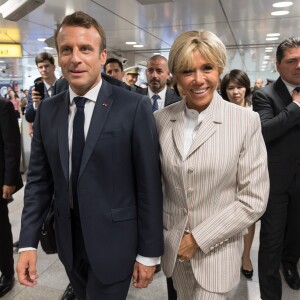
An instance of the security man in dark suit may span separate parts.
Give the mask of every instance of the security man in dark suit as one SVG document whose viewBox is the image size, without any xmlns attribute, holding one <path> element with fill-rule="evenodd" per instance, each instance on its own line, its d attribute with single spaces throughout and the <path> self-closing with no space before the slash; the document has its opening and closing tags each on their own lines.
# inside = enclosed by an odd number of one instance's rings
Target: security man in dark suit
<svg viewBox="0 0 300 300">
<path fill-rule="evenodd" d="M 104 31 L 94 18 L 82 12 L 76 12 L 65 17 L 55 35 L 59 62 L 64 76 L 69 84 L 69 90 L 41 102 L 36 116 L 31 151 L 31 156 L 26 186 L 20 238 L 20 252 L 17 270 L 20 283 L 25 285 L 32 286 L 37 284 L 36 253 L 42 223 L 48 210 L 54 193 L 55 226 L 58 254 L 65 268 L 78 299 L 125 300 L 132 277 L 135 288 L 146 288 L 152 281 L 156 263 L 163 252 L 162 211 L 162 197 L 159 162 L 159 147 L 155 124 L 148 98 L 110 84 L 103 79 L 99 71 L 106 60 L 107 53 Z"/>
<path fill-rule="evenodd" d="M 270 194 L 267 209 L 261 220 L 260 242 L 258 262 L 261 297 L 264 300 L 281 300 L 282 290 L 279 269 L 281 263 L 284 276 L 289 286 L 294 289 L 300 289 L 300 281 L 297 268 L 300 252 L 300 139 L 300 37 L 285 39 L 277 48 L 276 57 L 276 65 L 280 76 L 276 81 L 254 93 L 252 101 L 254 110 L 259 113 L 262 125 L 262 130 L 268 153 L 268 163 L 270 179 Z"/>
<path fill-rule="evenodd" d="M 0 201 L 0 267 L 1 274 L 0 281 L 0 297 L 4 296 L 13 286 L 14 280 L 13 240 L 12 237 L 11 226 L 9 220 L 8 204 L 12 199 L 12 194 L 21 188 L 23 185 L 19 169 L 20 165 L 21 149 L 20 132 L 18 122 L 15 116 L 14 105 L 10 102 L 0 97 L 0 184 L 1 188 Z"/>
</svg>

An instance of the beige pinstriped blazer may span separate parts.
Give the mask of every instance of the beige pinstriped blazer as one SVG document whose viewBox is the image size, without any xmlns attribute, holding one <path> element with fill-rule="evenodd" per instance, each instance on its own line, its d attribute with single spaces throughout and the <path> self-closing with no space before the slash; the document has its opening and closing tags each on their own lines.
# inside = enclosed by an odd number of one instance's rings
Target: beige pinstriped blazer
<svg viewBox="0 0 300 300">
<path fill-rule="evenodd" d="M 212 101 L 207 109 L 207 113 L 200 127 L 190 148 L 186 159 L 182 159 L 184 144 L 184 115 L 185 101 L 183 100 L 156 112 L 155 115 L 161 148 L 161 158 L 164 201 L 164 228 L 165 250 L 162 260 L 163 270 L 167 277 L 172 275 L 176 260 L 179 246 L 184 231 L 187 227 L 192 233 L 200 248 L 192 258 L 191 263 L 195 278 L 201 287 L 209 291 L 223 293 L 228 292 L 239 282 L 240 273 L 243 232 L 261 216 L 266 208 L 269 191 L 269 181 L 266 150 L 261 131 L 260 120 L 258 114 L 223 100 L 216 92 Z"/>
</svg>

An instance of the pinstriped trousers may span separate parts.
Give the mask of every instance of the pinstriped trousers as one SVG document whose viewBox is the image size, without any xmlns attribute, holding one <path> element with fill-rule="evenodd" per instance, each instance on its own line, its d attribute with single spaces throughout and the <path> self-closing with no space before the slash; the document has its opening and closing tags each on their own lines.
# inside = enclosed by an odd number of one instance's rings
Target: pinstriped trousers
<svg viewBox="0 0 300 300">
<path fill-rule="evenodd" d="M 226 293 L 216 293 L 210 292 L 204 289 L 199 285 L 194 276 L 190 262 L 181 262 L 177 261 L 175 267 L 172 277 L 175 289 L 177 290 L 178 300 L 226 300 Z"/>
</svg>

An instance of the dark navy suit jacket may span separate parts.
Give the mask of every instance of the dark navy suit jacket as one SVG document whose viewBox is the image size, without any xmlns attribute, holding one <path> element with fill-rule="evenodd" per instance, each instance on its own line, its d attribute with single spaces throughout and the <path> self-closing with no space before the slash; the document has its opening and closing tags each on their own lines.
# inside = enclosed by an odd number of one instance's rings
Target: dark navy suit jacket
<svg viewBox="0 0 300 300">
<path fill-rule="evenodd" d="M 271 193 L 280 193 L 286 191 L 290 185 L 294 177 L 300 161 L 300 109 L 298 105 L 292 101 L 292 98 L 287 88 L 280 77 L 275 82 L 255 92 L 252 99 L 254 111 L 258 112 L 260 116 L 262 125 L 262 131 L 266 145 L 268 154 L 268 163 L 270 178 L 270 189 Z"/>
<path fill-rule="evenodd" d="M 156 129 L 149 98 L 110 84 L 103 80 L 93 113 L 84 149 L 78 182 L 78 199 L 82 229 L 87 255 L 94 273 L 101 282 L 108 284 L 124 279 L 132 274 L 134 262 L 137 254 L 147 257 L 159 257 L 163 254 L 162 197 L 159 158 L 159 147 Z M 72 269 L 73 257 L 72 241 L 70 211 L 68 123 L 69 101 L 69 90 L 42 101 L 37 111 L 32 142 L 30 162 L 25 192 L 20 239 L 20 247 L 37 247 L 42 224 L 54 193 L 54 203 L 56 236 L 59 256 L 68 271 Z"/>
</svg>

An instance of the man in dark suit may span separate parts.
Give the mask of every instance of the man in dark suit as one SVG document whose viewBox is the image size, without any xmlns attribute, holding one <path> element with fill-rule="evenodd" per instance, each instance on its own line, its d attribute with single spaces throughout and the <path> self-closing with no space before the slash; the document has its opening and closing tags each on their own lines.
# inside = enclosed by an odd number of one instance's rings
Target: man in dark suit
<svg viewBox="0 0 300 300">
<path fill-rule="evenodd" d="M 270 194 L 267 209 L 261 220 L 260 244 L 258 261 L 261 298 L 265 300 L 280 300 L 282 295 L 281 280 L 279 270 L 281 261 L 283 273 L 287 282 L 292 289 L 300 289 L 300 281 L 297 266 L 300 253 L 300 180 L 300 95 L 300 38 L 289 38 L 278 46 L 276 54 L 276 64 L 280 77 L 273 83 L 254 93 L 253 98 L 253 109 L 259 113 L 262 124 L 262 132 L 266 143 L 268 154 L 268 163 L 270 178 Z"/>
<path fill-rule="evenodd" d="M 92 299 L 117 300 L 126 299 L 131 277 L 136 288 L 146 288 L 152 280 L 158 258 L 162 255 L 163 249 L 162 218 L 162 197 L 160 176 L 157 133 L 148 98 L 112 85 L 101 78 L 100 68 L 105 63 L 107 54 L 106 49 L 105 35 L 102 28 L 95 19 L 82 12 L 76 12 L 71 15 L 66 16 L 55 35 L 59 61 L 63 74 L 70 86 L 69 90 L 41 102 L 36 116 L 31 151 L 31 156 L 25 193 L 20 240 L 20 253 L 17 268 L 20 283 L 29 286 L 37 285 L 36 252 L 42 223 L 49 208 L 54 193 L 55 226 L 58 254 L 66 269 L 69 278 L 78 299 Z"/>
<path fill-rule="evenodd" d="M 44 84 L 44 97 L 46 98 L 51 97 L 54 93 L 54 86 L 56 81 L 55 70 L 55 63 L 54 59 L 52 55 L 46 52 L 42 52 L 37 55 L 35 59 L 36 65 L 41 76 L 34 81 L 36 82 L 41 80 Z M 36 111 L 42 99 L 38 91 L 36 91 L 33 85 L 29 90 L 28 101 L 27 106 L 25 112 L 25 117 L 29 124 L 29 135 L 32 136 L 32 123 L 34 122 Z"/>
<path fill-rule="evenodd" d="M 174 90 L 167 86 L 167 83 L 170 78 L 170 74 L 168 66 L 168 60 L 163 56 L 159 55 L 155 55 L 150 58 L 147 63 L 146 75 L 147 79 L 148 87 L 147 89 L 143 89 L 143 94 L 148 95 L 151 100 L 152 106 L 153 111 L 155 111 L 178 101 L 182 99 Z"/>
<path fill-rule="evenodd" d="M 22 187 L 22 179 L 19 171 L 21 152 L 20 133 L 17 119 L 15 117 L 15 111 L 12 103 L 0 97 L 0 180 L 1 191 L 0 200 L 0 269 L 1 273 L 0 282 L 0 298 L 4 295 L 13 287 L 14 279 L 13 243 L 12 237 L 11 226 L 9 220 L 8 203 L 12 198 L 12 194 Z"/>
</svg>

